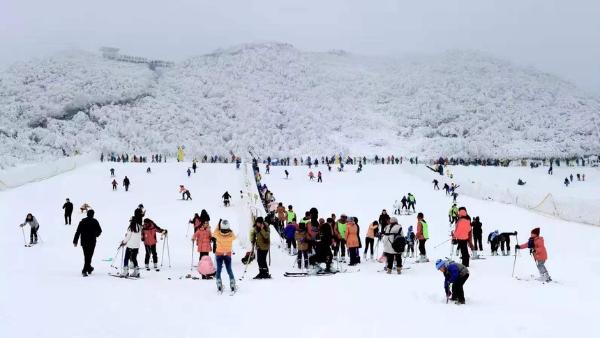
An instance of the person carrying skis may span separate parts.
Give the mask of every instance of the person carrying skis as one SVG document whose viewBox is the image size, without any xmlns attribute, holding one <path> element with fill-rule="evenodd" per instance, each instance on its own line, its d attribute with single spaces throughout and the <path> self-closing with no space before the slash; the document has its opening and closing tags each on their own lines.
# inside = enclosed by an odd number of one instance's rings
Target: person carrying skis
<svg viewBox="0 0 600 338">
<path fill-rule="evenodd" d="M 296 254 L 296 250 L 297 248 L 295 234 L 297 230 L 298 226 L 295 219 L 293 219 L 292 222 L 288 223 L 285 228 L 284 232 L 289 255 Z M 292 246 L 294 250 L 293 252 L 292 250 Z M 306 231 L 306 225 L 304 228 L 305 228 Z"/>
<path fill-rule="evenodd" d="M 128 177 L 126 175 L 123 181 L 123 184 L 125 188 L 125 189 L 127 192 L 130 185 L 130 181 Z"/>
<path fill-rule="evenodd" d="M 255 247 L 257 251 L 257 260 L 259 267 L 259 273 L 253 279 L 271 279 L 267 263 L 267 257 L 270 247 L 270 233 L 269 226 L 265 224 L 263 217 L 257 217 L 254 226 L 254 237 L 252 243 Z"/>
<path fill-rule="evenodd" d="M 117 190 L 117 186 L 118 184 L 116 180 L 117 179 L 113 179 L 112 184 L 112 189 L 113 191 Z"/>
<path fill-rule="evenodd" d="M 308 257 L 309 245 L 310 237 L 307 231 L 306 224 L 300 224 L 294 234 L 294 238 L 296 242 L 295 247 L 297 246 L 298 251 L 297 254 L 297 263 L 298 269 L 302 269 L 302 261 L 304 261 L 304 268 L 308 270 L 309 261 Z"/>
<path fill-rule="evenodd" d="M 137 223 L 135 218 L 132 217 L 125 236 L 121 242 L 120 246 L 125 246 L 125 252 L 123 266 L 123 270 L 121 274 L 122 277 L 140 277 L 139 268 L 137 260 L 139 249 L 141 242 L 141 226 Z M 130 259 L 134 265 L 134 271 L 129 275 L 129 263 Z"/>
<path fill-rule="evenodd" d="M 369 225 L 365 239 L 365 247 L 364 251 L 363 256 L 366 261 L 367 257 L 367 250 L 370 249 L 370 259 L 373 260 L 374 252 L 373 254 L 374 244 L 374 240 L 377 232 L 379 228 L 379 224 L 377 221 L 373 221 L 371 225 Z"/>
<path fill-rule="evenodd" d="M 464 285 L 469 277 L 469 272 L 468 268 L 462 264 L 449 260 L 444 260 L 438 259 L 435 265 L 437 270 L 441 271 L 444 276 L 444 288 L 447 299 L 456 302 L 456 304 L 465 304 Z M 452 286 L 452 291 L 450 291 L 450 286 Z"/>
<path fill-rule="evenodd" d="M 183 194 L 182 195 L 182 200 L 192 200 L 190 191 L 186 188 L 185 189 L 184 185 L 180 185 L 179 188 L 179 193 Z"/>
<path fill-rule="evenodd" d="M 408 212 L 408 206 L 407 204 L 408 200 L 406 196 L 403 196 L 403 198 L 401 200 L 402 205 L 401 210 L 406 210 L 407 214 Z"/>
<path fill-rule="evenodd" d="M 424 218 L 423 212 L 417 215 L 417 232 L 416 236 L 419 242 L 419 258 L 416 262 L 422 263 L 425 262 L 429 262 L 429 259 L 427 258 L 425 245 L 427 240 L 429 239 L 428 229 L 428 225 Z"/>
<path fill-rule="evenodd" d="M 152 255 L 153 265 L 154 263 L 154 269 L 158 271 L 158 260 L 156 248 L 157 241 L 156 232 L 166 235 L 167 234 L 167 230 L 161 228 L 157 225 L 150 218 L 144 218 L 143 225 L 141 235 L 141 240 L 144 244 L 145 248 L 145 257 L 144 261 L 146 270 L 148 271 L 150 270 L 149 265 L 150 256 Z"/>
<path fill-rule="evenodd" d="M 227 190 L 222 196 L 223 199 L 223 203 L 225 207 L 228 207 L 230 205 L 230 201 L 231 195 L 230 195 Z"/>
<path fill-rule="evenodd" d="M 471 224 L 472 228 L 472 233 L 474 242 L 473 253 L 473 259 L 479 259 L 479 252 L 483 251 L 482 240 L 482 224 L 480 220 L 479 216 L 475 216 Z"/>
<path fill-rule="evenodd" d="M 407 211 L 410 211 L 411 207 L 414 214 L 415 211 L 416 212 L 415 208 L 416 200 L 415 196 L 410 193 L 408 193 L 408 207 Z"/>
<path fill-rule="evenodd" d="M 404 257 L 407 258 L 410 256 L 412 258 L 414 255 L 415 249 L 414 251 L 414 246 L 416 237 L 414 232 L 413 230 L 413 226 L 409 226 L 405 237 L 406 245 L 406 251 Z"/>
<path fill-rule="evenodd" d="M 94 209 L 87 210 L 87 217 L 81 220 L 75 233 L 73 241 L 74 247 L 77 247 L 78 240 L 81 238 L 80 242 L 84 256 L 84 265 L 82 271 L 83 278 L 92 273 L 94 269 L 91 264 L 96 244 L 97 237 L 101 236 L 102 230 L 98 222 L 94 217 Z"/>
<path fill-rule="evenodd" d="M 458 213 L 458 218 L 456 222 L 455 228 L 453 232 L 453 237 L 457 242 L 458 246 L 457 249 L 459 249 L 461 253 L 462 263 L 464 266 L 469 267 L 469 261 L 470 257 L 468 248 L 472 247 L 471 240 L 471 219 L 467 212 L 466 207 L 460 207 Z"/>
<path fill-rule="evenodd" d="M 70 201 L 68 197 L 62 208 L 64 209 L 64 213 L 65 225 L 71 225 L 71 218 L 73 210 L 73 205 Z"/>
<path fill-rule="evenodd" d="M 28 213 L 24 222 L 25 223 L 23 223 L 19 225 L 22 229 L 25 225 L 30 225 L 30 241 L 29 245 L 33 245 L 37 244 L 38 240 L 38 233 L 37 235 L 40 226 L 36 218 L 30 213 Z"/>
<path fill-rule="evenodd" d="M 230 280 L 230 288 L 232 292 L 236 292 L 235 278 L 231 266 L 232 244 L 236 237 L 234 233 L 230 228 L 229 220 L 223 219 L 219 224 L 213 233 L 213 237 L 216 239 L 217 246 L 216 255 L 216 262 L 217 266 L 216 271 L 216 282 L 219 293 L 223 291 L 222 287 L 221 272 L 224 263 Z"/>
<path fill-rule="evenodd" d="M 359 250 L 361 246 L 360 239 L 360 229 L 358 223 L 358 219 L 355 217 L 349 217 L 347 222 L 347 226 L 345 236 L 346 245 L 347 245 L 350 257 L 349 266 L 353 266 L 360 263 L 360 255 Z"/>
<path fill-rule="evenodd" d="M 456 221 L 458 216 L 458 212 L 459 210 L 456 204 L 457 203 L 453 203 L 450 209 L 448 214 L 449 216 L 449 222 L 450 224 L 454 224 Z"/>
<path fill-rule="evenodd" d="M 384 254 L 386 258 L 387 263 L 386 268 L 386 273 L 391 274 L 394 262 L 396 260 L 396 265 L 397 273 L 401 275 L 402 263 L 402 251 L 394 248 L 394 243 L 398 237 L 403 237 L 401 224 L 400 226 L 396 217 L 392 217 L 390 220 L 390 224 L 387 225 L 383 233 L 384 250 Z"/>
<path fill-rule="evenodd" d="M 538 280 L 546 282 L 550 282 L 552 280 L 545 266 L 545 263 L 548 257 L 546 248 L 544 242 L 544 238 L 540 236 L 540 227 L 531 230 L 531 236 L 528 241 L 529 242 L 519 245 L 518 243 L 515 247 L 516 250 L 528 248 L 530 249 L 530 253 L 533 257 L 537 267 L 540 274 Z"/>
</svg>

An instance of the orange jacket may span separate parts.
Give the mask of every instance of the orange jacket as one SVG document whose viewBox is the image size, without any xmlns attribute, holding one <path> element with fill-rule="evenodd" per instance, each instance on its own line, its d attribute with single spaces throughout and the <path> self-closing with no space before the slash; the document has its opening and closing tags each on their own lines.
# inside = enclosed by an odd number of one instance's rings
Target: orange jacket
<svg viewBox="0 0 600 338">
<path fill-rule="evenodd" d="M 547 250 L 546 250 L 543 237 L 538 236 L 536 237 L 532 237 L 533 241 L 533 250 L 534 259 L 537 261 L 546 261 L 548 257 L 547 254 Z M 528 248 L 528 243 L 525 243 L 518 246 L 522 249 Z"/>
<path fill-rule="evenodd" d="M 470 238 L 471 226 L 471 222 L 465 210 L 460 210 L 458 216 L 458 221 L 457 221 L 453 235 L 454 238 L 458 240 L 469 240 Z"/>
<path fill-rule="evenodd" d="M 221 232 L 218 228 L 213 232 L 213 236 L 216 238 L 217 245 L 216 254 L 218 256 L 231 256 L 232 250 L 232 243 L 236 238 L 235 234 L 231 231 L 226 233 Z"/>
<path fill-rule="evenodd" d="M 354 222 L 348 221 L 347 224 L 346 234 L 345 238 L 346 242 L 346 246 L 349 248 L 357 248 L 361 245 L 360 244 L 358 236 L 358 227 Z"/>
</svg>

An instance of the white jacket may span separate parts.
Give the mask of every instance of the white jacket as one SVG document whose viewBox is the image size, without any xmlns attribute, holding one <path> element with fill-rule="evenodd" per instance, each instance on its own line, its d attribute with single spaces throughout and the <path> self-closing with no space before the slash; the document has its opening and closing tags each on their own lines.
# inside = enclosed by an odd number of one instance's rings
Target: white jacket
<svg viewBox="0 0 600 338">
<path fill-rule="evenodd" d="M 123 239 L 122 243 L 126 244 L 127 249 L 128 248 L 135 249 L 139 249 L 141 242 L 141 227 L 138 225 L 136 225 L 138 231 L 136 232 L 131 231 L 128 227 L 128 229 L 124 239 Z"/>
<path fill-rule="evenodd" d="M 384 253 L 393 254 L 399 254 L 392 248 L 392 244 L 395 236 L 397 233 L 399 236 L 403 236 L 401 224 L 396 224 L 392 225 L 390 224 L 385 227 L 383 236 L 382 240 L 384 245 Z"/>
</svg>

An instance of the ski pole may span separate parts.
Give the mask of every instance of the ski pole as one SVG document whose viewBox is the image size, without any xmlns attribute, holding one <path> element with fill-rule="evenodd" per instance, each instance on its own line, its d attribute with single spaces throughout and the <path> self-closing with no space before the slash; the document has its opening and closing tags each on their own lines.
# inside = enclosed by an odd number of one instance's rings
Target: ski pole
<svg viewBox="0 0 600 338">
<path fill-rule="evenodd" d="M 120 250 L 121 250 L 122 247 L 120 245 L 117 249 L 117 250 L 111 262 L 111 263 L 110 267 L 114 268 L 118 268 L 114 265 L 115 260 L 116 260 Z"/>
<path fill-rule="evenodd" d="M 20 226 L 22 231 L 24 243 L 25 246 L 27 246 L 26 238 L 23 226 Z"/>
<path fill-rule="evenodd" d="M 188 221 L 186 233 L 186 238 L 189 238 L 189 234 L 190 224 Z"/>
<path fill-rule="evenodd" d="M 511 277 L 514 277 L 515 270 L 517 257 L 517 251 L 519 251 L 515 249 L 514 260 L 513 264 L 512 275 Z M 516 240 L 517 244 L 519 243 L 518 240 L 518 235 L 514 235 L 516 236 Z"/>
<path fill-rule="evenodd" d="M 253 242 L 250 254 L 247 259 L 245 266 L 244 271 L 241 278 L 238 280 L 242 281 L 245 277 L 251 258 L 254 253 L 255 244 Z"/>
<path fill-rule="evenodd" d="M 433 249 L 437 248 L 442 245 L 446 243 L 451 240 L 451 238 L 449 239 L 444 241 L 440 243 L 433 247 L 435 248 Z"/>
<path fill-rule="evenodd" d="M 161 257 L 161 269 L 163 266 L 164 255 L 166 239 L 166 234 L 164 240 L 163 238 L 163 243 Z"/>
<path fill-rule="evenodd" d="M 167 248 L 167 252 L 168 260 L 169 264 L 168 267 L 171 268 L 170 251 L 169 243 L 168 239 L 168 235 L 166 238 L 167 245 L 166 243 Z"/>
<path fill-rule="evenodd" d="M 194 263 L 194 242 L 192 239 L 191 248 L 191 262 L 190 271 L 193 271 Z"/>
</svg>

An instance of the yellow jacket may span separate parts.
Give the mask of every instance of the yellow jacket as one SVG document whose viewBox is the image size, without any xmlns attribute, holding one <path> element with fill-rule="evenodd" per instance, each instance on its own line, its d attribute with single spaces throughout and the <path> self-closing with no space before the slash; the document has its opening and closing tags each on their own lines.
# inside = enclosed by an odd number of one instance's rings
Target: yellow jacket
<svg viewBox="0 0 600 338">
<path fill-rule="evenodd" d="M 216 255 L 219 256 L 224 256 L 222 255 L 230 256 L 232 252 L 232 242 L 237 238 L 233 231 L 231 231 L 224 233 L 220 230 L 216 229 L 213 233 L 213 235 L 216 239 Z"/>
</svg>

